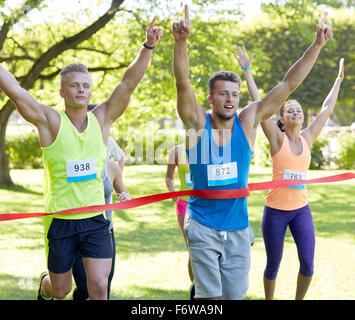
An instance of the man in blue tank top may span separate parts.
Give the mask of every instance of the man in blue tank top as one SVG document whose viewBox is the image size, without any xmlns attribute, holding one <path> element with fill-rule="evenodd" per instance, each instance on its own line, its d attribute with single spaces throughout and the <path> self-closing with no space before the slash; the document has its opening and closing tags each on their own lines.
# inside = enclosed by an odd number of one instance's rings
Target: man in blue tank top
<svg viewBox="0 0 355 320">
<path fill-rule="evenodd" d="M 208 101 L 212 108 L 211 114 L 205 112 L 203 108 L 197 104 L 194 91 L 189 80 L 189 62 L 187 52 L 187 39 L 190 33 L 189 7 L 185 6 L 185 19 L 179 22 L 173 23 L 173 34 L 175 38 L 173 68 L 177 93 L 177 109 L 186 129 L 186 144 L 193 189 L 221 190 L 246 188 L 248 184 L 248 176 L 258 125 L 277 111 L 290 94 L 297 88 L 309 73 L 319 54 L 321 49 L 332 36 L 332 30 L 324 26 L 325 16 L 318 27 L 316 38 L 304 54 L 288 71 L 280 83 L 276 86 L 262 99 L 249 104 L 237 116 L 236 112 L 239 104 L 240 77 L 233 72 L 220 70 L 211 76 L 208 83 L 209 94 Z M 208 199 L 189 197 L 184 227 L 194 276 L 196 299 L 243 299 L 248 288 L 248 275 L 250 267 L 250 257 L 251 235 L 249 224 L 247 206 L 247 198 L 221 199 Z"/>
</svg>

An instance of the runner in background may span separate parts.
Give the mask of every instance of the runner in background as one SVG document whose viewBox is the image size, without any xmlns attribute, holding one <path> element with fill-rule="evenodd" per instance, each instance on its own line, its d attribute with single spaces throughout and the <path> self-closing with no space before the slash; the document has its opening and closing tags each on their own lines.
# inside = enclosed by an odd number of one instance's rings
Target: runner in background
<svg viewBox="0 0 355 320">
<path fill-rule="evenodd" d="M 114 139 L 110 136 L 108 138 L 106 156 L 107 154 L 107 159 L 111 159 L 112 158 L 116 161 L 117 161 L 121 169 L 121 171 L 123 171 L 125 164 L 125 155 L 123 151 Z M 97 105 L 98 104 L 89 104 L 87 108 L 88 111 L 92 111 Z"/>
<path fill-rule="evenodd" d="M 173 147 L 170 151 L 165 179 L 166 186 L 170 192 L 175 192 L 174 173 L 177 166 L 178 172 L 180 183 L 180 191 L 186 190 L 190 190 L 192 186 L 189 167 L 185 149 L 185 144 L 181 144 Z M 187 245 L 185 234 L 183 229 L 187 203 L 188 196 L 184 196 L 179 198 L 172 198 L 172 200 L 176 205 L 176 212 L 178 224 L 186 244 Z M 190 280 L 193 282 L 193 276 L 190 259 L 188 261 L 188 271 Z M 194 297 L 194 288 L 193 283 L 190 289 L 190 298 Z"/>
<path fill-rule="evenodd" d="M 295 299 L 299 300 L 304 298 L 311 282 L 313 274 L 314 263 L 315 235 L 312 214 L 308 203 L 306 186 L 302 185 L 270 189 L 266 199 L 262 223 L 262 229 L 267 257 L 267 263 L 264 273 L 264 284 L 265 296 L 267 300 L 273 299 L 275 290 L 276 279 L 282 256 L 285 233 L 288 225 L 296 244 L 300 263 Z M 344 77 L 344 59 L 340 59 L 338 74 L 332 88 L 323 103 L 320 113 L 315 117 L 310 126 L 301 131 L 304 120 L 304 116 L 301 105 L 295 100 L 287 100 L 280 109 L 280 118 L 276 124 L 270 119 L 265 120 L 260 124 L 269 142 L 273 166 L 273 180 L 288 179 L 306 179 L 306 173 L 309 168 L 311 157 L 310 151 L 312 144 L 318 136 L 335 107 L 341 83 Z M 250 95 L 253 101 L 261 99 L 251 72 L 251 64 L 253 57 L 248 58 L 245 48 L 238 47 L 236 57 L 244 73 Z"/>
<path fill-rule="evenodd" d="M 123 182 L 122 172 L 124 164 L 124 153 L 114 140 L 114 139 L 109 136 L 106 152 L 106 165 L 101 177 L 103 182 L 104 188 L 105 204 L 109 204 L 112 203 L 112 192 L 115 191 L 120 202 L 121 201 L 129 200 L 130 196 Z M 89 296 L 87 286 L 87 280 L 83 264 L 79 254 L 78 254 L 74 262 L 72 270 L 76 286 L 73 292 L 73 300 L 87 300 Z M 116 251 L 116 245 L 113 225 L 112 216 L 112 210 L 106 210 L 105 213 L 106 219 L 110 221 L 109 227 L 111 234 L 113 252 L 111 269 L 108 280 L 108 286 L 107 297 L 109 300 L 112 279 L 114 274 Z M 91 111 L 98 105 L 94 104 L 89 104 L 87 108 L 88 111 Z M 111 155 L 119 163 L 110 160 Z"/>
<path fill-rule="evenodd" d="M 119 164 L 107 158 L 105 169 L 101 177 L 104 185 L 105 204 L 112 204 L 112 192 L 115 191 L 119 200 L 120 201 L 131 200 L 130 196 L 123 182 L 122 171 Z M 78 254 L 74 262 L 72 270 L 73 270 L 73 276 L 77 287 L 73 290 L 73 300 L 85 300 L 89 298 L 89 295 L 87 287 L 87 280 L 83 264 L 79 254 Z M 108 280 L 108 285 L 107 300 L 110 296 L 111 282 L 113 277 L 115 268 L 116 246 L 113 224 L 112 217 L 112 210 L 106 210 L 105 213 L 106 219 L 110 221 L 109 227 L 111 234 L 113 252 L 111 269 Z"/>
</svg>

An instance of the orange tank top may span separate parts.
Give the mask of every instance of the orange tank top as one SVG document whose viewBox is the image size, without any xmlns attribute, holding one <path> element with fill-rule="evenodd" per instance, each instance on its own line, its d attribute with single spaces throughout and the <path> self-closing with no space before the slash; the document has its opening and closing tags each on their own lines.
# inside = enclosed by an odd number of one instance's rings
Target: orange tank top
<svg viewBox="0 0 355 320">
<path fill-rule="evenodd" d="M 292 152 L 289 144 L 289 140 L 285 133 L 283 133 L 284 137 L 282 145 L 279 151 L 272 157 L 273 169 L 272 180 L 291 179 L 306 179 L 306 173 L 309 167 L 311 159 L 311 153 L 306 141 L 302 135 L 299 136 L 302 143 L 303 149 L 301 155 L 296 155 Z M 265 204 L 266 206 L 280 210 L 293 210 L 301 208 L 308 204 L 306 185 L 302 185 L 300 186 L 286 187 L 274 189 L 270 189 L 267 195 Z"/>
</svg>

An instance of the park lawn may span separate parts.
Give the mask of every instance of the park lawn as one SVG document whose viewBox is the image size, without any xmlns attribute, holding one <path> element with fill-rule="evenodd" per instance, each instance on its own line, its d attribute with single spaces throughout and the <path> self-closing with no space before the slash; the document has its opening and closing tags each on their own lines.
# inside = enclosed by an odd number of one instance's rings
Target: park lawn
<svg viewBox="0 0 355 320">
<path fill-rule="evenodd" d="M 188 290 L 190 283 L 187 272 L 187 261 L 188 257 L 183 239 L 177 224 L 174 205 L 170 199 L 160 202 L 132 209 L 114 212 L 113 216 L 117 250 L 115 273 L 112 283 L 111 299 L 158 299 L 167 300 L 188 299 Z M 323 299 L 348 300 L 355 298 L 355 207 L 353 199 L 355 180 L 336 183 L 309 185 L 308 190 L 316 231 L 315 274 L 306 298 L 317 300 Z M 42 218 L 29 218 L 22 220 L 0 222 L 0 300 L 19 299 L 36 299 L 39 274 L 46 269 L 43 245 L 43 233 Z M 17 186 L 12 188 L 0 188 L 0 213 L 21 212 L 43 212 L 42 188 L 43 170 L 12 170 L 11 174 Z M 255 234 L 255 243 L 252 248 L 252 257 L 250 275 L 250 284 L 246 299 L 264 299 L 262 279 L 266 260 L 261 230 L 261 222 L 264 200 L 267 191 L 258 191 L 251 194 L 248 201 L 250 221 Z M 126 186 L 133 198 L 167 191 L 164 180 L 165 166 L 149 165 L 126 166 L 124 170 L 124 178 Z M 299 266 L 296 248 L 289 230 L 286 235 L 283 258 L 281 264 L 276 287 L 275 298 L 281 300 L 294 298 L 298 270 Z M 251 167 L 249 182 L 270 181 L 270 170 Z M 308 178 L 320 177 L 344 172 L 345 171 L 310 171 Z"/>
</svg>

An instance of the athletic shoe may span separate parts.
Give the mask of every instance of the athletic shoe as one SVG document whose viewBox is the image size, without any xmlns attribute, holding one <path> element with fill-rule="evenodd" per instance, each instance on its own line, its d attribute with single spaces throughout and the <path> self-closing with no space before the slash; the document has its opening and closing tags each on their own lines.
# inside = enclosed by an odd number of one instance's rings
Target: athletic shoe
<svg viewBox="0 0 355 320">
<path fill-rule="evenodd" d="M 189 294 L 190 300 L 195 300 L 194 295 L 195 297 L 195 286 L 194 282 L 192 282 L 189 289 Z"/>
<path fill-rule="evenodd" d="M 45 271 L 46 272 L 42 272 L 40 276 L 40 282 L 38 291 L 37 300 L 44 301 L 48 301 L 55 300 L 51 297 L 49 298 L 43 297 L 43 296 L 41 292 L 42 290 L 42 284 L 44 277 L 48 275 L 49 274 Z"/>
</svg>

